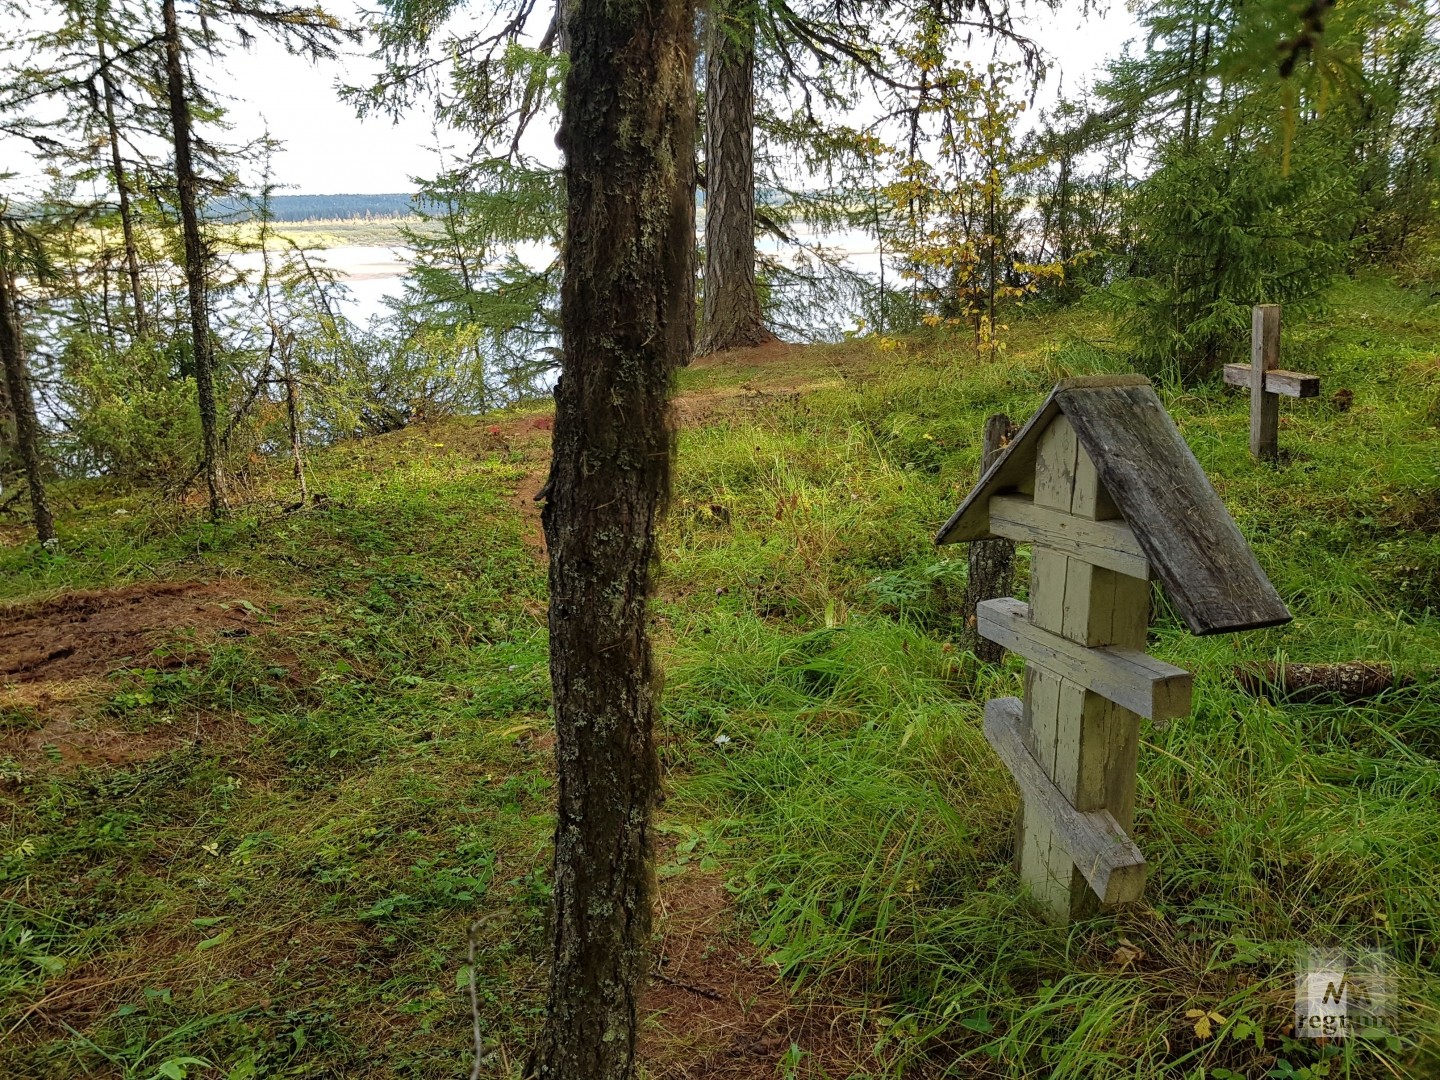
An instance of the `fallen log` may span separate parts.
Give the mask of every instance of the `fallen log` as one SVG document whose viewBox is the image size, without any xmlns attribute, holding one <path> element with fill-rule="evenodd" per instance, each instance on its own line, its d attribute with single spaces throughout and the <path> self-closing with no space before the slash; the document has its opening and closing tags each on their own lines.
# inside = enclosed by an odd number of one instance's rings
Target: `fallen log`
<svg viewBox="0 0 1440 1080">
<path fill-rule="evenodd" d="M 1268 696 L 1275 700 L 1298 703 L 1333 701 L 1352 703 L 1373 698 L 1387 690 L 1414 685 L 1414 676 L 1397 674 L 1390 663 L 1352 661 L 1325 664 L 1277 663 L 1235 667 L 1235 679 L 1245 691 L 1257 697 Z"/>
</svg>

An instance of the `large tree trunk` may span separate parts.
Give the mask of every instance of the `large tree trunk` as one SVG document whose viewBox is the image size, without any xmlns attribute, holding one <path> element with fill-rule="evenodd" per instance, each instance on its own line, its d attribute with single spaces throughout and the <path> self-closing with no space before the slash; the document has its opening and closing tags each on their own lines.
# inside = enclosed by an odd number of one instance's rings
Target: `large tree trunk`
<svg viewBox="0 0 1440 1080">
<path fill-rule="evenodd" d="M 34 524 L 38 539 L 44 544 L 55 539 L 54 523 L 45 492 L 39 449 L 39 425 L 29 378 L 20 330 L 13 272 L 0 240 L 0 360 L 3 364 L 6 396 L 14 415 L 16 445 L 28 485 Z"/>
<path fill-rule="evenodd" d="M 531 1068 L 541 1080 L 628 1080 L 635 1072 L 638 1001 L 649 960 L 653 882 L 651 814 L 660 782 L 654 730 L 659 698 L 647 626 L 658 516 L 668 495 L 673 437 L 667 403 L 674 373 L 693 351 L 694 145 L 695 126 L 693 9 L 689 0 L 577 0 L 567 10 L 570 55 L 560 136 L 568 201 L 562 305 L 563 358 L 543 521 L 549 553 L 551 675 L 557 732 L 558 816 L 555 837 L 553 950 L 546 1020 Z"/>
<path fill-rule="evenodd" d="M 134 232 L 133 213 L 120 145 L 120 134 L 116 122 L 114 106 L 114 89 L 107 61 L 103 36 L 97 26 L 97 47 L 99 56 L 104 109 L 114 182 L 117 188 L 125 251 L 127 272 L 130 284 L 134 323 L 133 329 L 135 337 L 143 337 L 148 333 L 143 297 L 137 244 Z"/>
<path fill-rule="evenodd" d="M 16 418 L 11 403 L 7 382 L 4 378 L 0 376 L 0 483 L 5 479 L 12 464 L 11 455 L 16 449 Z M 2 505 L 4 499 L 0 499 Z"/>
<path fill-rule="evenodd" d="M 740 0 L 729 8 L 723 0 L 715 0 L 707 21 L 706 62 L 706 184 L 704 306 L 700 354 L 759 345 L 775 337 L 764 326 L 756 284 L 754 184 L 754 25 Z"/>
<path fill-rule="evenodd" d="M 205 254 L 198 218 L 196 182 L 192 153 L 191 116 L 185 88 L 181 41 L 176 14 L 175 0 L 163 0 L 162 7 L 166 53 L 167 95 L 172 124 L 178 197 L 184 239 L 185 265 L 193 347 L 193 362 L 202 432 L 202 458 L 212 520 L 223 514 L 222 482 L 219 458 L 218 418 L 215 391 L 215 376 L 209 331 L 206 292 Z"/>
</svg>

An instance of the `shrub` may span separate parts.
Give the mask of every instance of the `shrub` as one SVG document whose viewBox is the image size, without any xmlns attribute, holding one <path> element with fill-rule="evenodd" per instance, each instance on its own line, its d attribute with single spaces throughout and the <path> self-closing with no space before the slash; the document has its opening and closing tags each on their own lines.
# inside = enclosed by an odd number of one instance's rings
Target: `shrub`
<svg viewBox="0 0 1440 1080">
<path fill-rule="evenodd" d="M 1150 375 L 1176 375 L 1188 381 L 1209 375 L 1248 348 L 1251 305 L 1262 303 L 1295 304 L 1314 299 L 1343 266 L 1351 228 L 1350 187 L 1337 154 L 1328 153 L 1315 134 L 1305 141 L 1318 143 L 1295 151 L 1294 158 L 1306 163 L 1287 173 L 1277 149 L 1242 147 L 1239 134 L 1187 148 L 1176 144 L 1165 152 L 1156 171 L 1136 187 L 1129 215 L 1135 241 L 1132 273 L 1111 285 L 1107 294 L 1136 367 Z"/>
<path fill-rule="evenodd" d="M 67 380 L 63 401 L 72 414 L 65 447 L 69 470 L 84 476 L 101 473 L 122 483 L 151 485 L 182 479 L 194 468 L 200 437 L 193 379 L 175 377 L 173 359 L 156 344 L 140 342 L 116 354 L 82 344 L 72 344 L 64 358 Z"/>
</svg>

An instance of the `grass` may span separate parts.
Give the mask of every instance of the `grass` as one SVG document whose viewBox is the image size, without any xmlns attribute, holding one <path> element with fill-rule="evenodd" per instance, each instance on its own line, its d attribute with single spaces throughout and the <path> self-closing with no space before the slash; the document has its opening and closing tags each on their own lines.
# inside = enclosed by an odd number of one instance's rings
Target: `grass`
<svg viewBox="0 0 1440 1080">
<path fill-rule="evenodd" d="M 1283 406 L 1281 467 L 1251 463 L 1242 395 L 1165 386 L 1161 396 L 1297 618 L 1283 629 L 1195 639 L 1161 608 L 1150 651 L 1197 674 L 1193 716 L 1142 729 L 1136 838 L 1152 867 L 1144 905 L 1057 930 L 1038 921 L 1010 871 L 1013 789 L 978 730 L 984 700 L 1020 691 L 1020 664 L 984 667 L 958 647 L 964 551 L 933 549 L 931 535 L 973 481 L 984 415 L 1027 416 L 1059 375 L 1119 369 L 1100 320 L 1079 310 L 1018 321 L 1002 361 L 984 364 L 945 338 L 814 347 L 768 365 L 695 368 L 681 378 L 686 395 L 727 403 L 684 431 L 655 616 L 665 661 L 666 826 L 704 837 L 761 949 L 788 981 L 851 1017 L 872 1077 L 1424 1077 L 1440 1074 L 1440 367 L 1440 308 L 1383 280 L 1340 285 L 1322 317 L 1285 328 L 1285 362 L 1355 392 L 1348 412 L 1321 400 Z M 60 557 L 16 543 L 0 551 L 0 600 L 163 577 L 242 577 L 274 597 L 250 638 L 228 640 L 201 666 L 123 674 L 95 691 L 89 718 L 137 733 L 194 728 L 206 737 L 142 762 L 75 769 L 44 761 L 6 762 L 0 846 L 0 1075 L 463 1077 L 468 1067 L 466 927 L 480 915 L 476 969 L 490 1076 L 512 1076 L 541 1008 L 550 806 L 542 571 L 526 546 L 513 494 L 529 462 L 478 437 L 490 419 L 418 429 L 317 454 L 313 483 L 331 502 L 301 515 L 278 513 L 283 471 L 257 480 L 258 500 L 216 532 L 140 495 L 74 489 Z M 1391 1036 L 1322 1043 L 1286 1034 L 1299 946 L 1381 946 L 1396 960 L 1401 1005 Z M 1234 666 L 1279 658 L 1389 660 L 1418 681 L 1362 706 L 1272 704 L 1237 689 Z"/>
<path fill-rule="evenodd" d="M 192 747 L 111 771 L 7 768 L 10 815 L 2 842 L 6 943 L 0 985 L 10 1006 L 0 1070 L 5 1076 L 148 1075 L 183 1057 L 214 1063 L 226 1076 L 359 1075 L 380 1058 L 380 1075 L 434 1075 L 438 1063 L 459 1075 L 466 1059 L 469 1017 L 455 990 L 467 925 L 482 904 L 501 912 L 483 956 L 495 1007 L 491 1036 L 502 1045 L 534 1010 L 521 991 L 534 980 L 533 932 L 542 922 L 549 779 L 527 736 L 545 724 L 545 641 L 535 611 L 543 580 L 508 508 L 519 466 L 410 436 L 324 454 L 312 482 L 331 497 L 327 509 L 297 516 L 241 515 L 217 534 L 192 524 L 155 540 L 154 522 L 137 520 L 121 540 L 107 522 L 67 538 L 66 555 L 53 561 L 11 550 L 11 593 L 122 581 L 158 570 L 183 576 L 241 574 L 281 595 L 311 598 L 272 632 L 222 649 L 177 685 L 170 673 L 135 671 L 101 707 L 137 730 L 160 726 L 205 731 Z M 134 685 L 148 689 L 139 706 L 123 696 Z"/>
<path fill-rule="evenodd" d="M 277 221 L 271 225 L 275 234 L 305 250 L 321 250 L 355 245 L 366 246 L 405 247 L 409 245 L 400 231 L 404 229 L 423 234 L 437 232 L 438 228 L 415 217 L 402 218 L 352 219 L 317 219 L 301 221 Z M 233 244 L 258 243 L 259 229 L 258 223 L 249 222 L 227 227 Z"/>
</svg>

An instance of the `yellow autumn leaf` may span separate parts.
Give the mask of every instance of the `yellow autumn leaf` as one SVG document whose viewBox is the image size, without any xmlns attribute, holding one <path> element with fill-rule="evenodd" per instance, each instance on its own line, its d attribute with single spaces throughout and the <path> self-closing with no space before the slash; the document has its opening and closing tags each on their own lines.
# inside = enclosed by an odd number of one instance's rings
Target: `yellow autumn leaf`
<svg viewBox="0 0 1440 1080">
<path fill-rule="evenodd" d="M 1212 1022 L 1216 1024 L 1222 1024 L 1226 1022 L 1226 1018 L 1221 1014 L 1212 1010 L 1190 1009 L 1185 1014 L 1186 1018 L 1194 1021 L 1194 1030 L 1197 1036 L 1202 1039 L 1210 1039 L 1213 1033 Z"/>
</svg>

